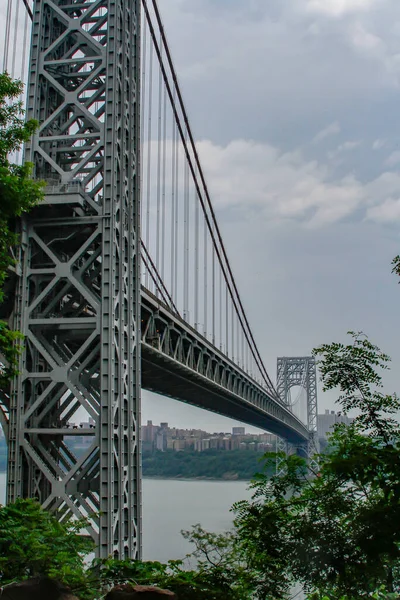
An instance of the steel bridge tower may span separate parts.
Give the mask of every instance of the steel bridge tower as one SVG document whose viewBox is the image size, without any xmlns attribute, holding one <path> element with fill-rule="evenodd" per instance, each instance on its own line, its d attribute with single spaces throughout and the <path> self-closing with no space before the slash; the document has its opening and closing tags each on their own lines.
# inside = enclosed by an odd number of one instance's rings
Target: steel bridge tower
<svg viewBox="0 0 400 600">
<path fill-rule="evenodd" d="M 278 357 L 277 362 L 277 384 L 276 389 L 282 401 L 289 406 L 291 405 L 290 391 L 293 386 L 300 386 L 306 391 L 307 426 L 309 431 L 309 440 L 306 447 L 298 448 L 304 452 L 311 462 L 311 466 L 316 466 L 313 456 L 319 452 L 319 448 L 317 430 L 317 381 L 316 362 L 314 357 L 310 356 L 304 357 Z M 286 440 L 279 439 L 278 446 L 281 451 L 288 451 Z"/>
<path fill-rule="evenodd" d="M 28 117 L 37 119 L 41 126 L 26 150 L 26 159 L 34 164 L 34 176 L 47 182 L 45 201 L 21 221 L 20 275 L 15 296 L 13 326 L 25 334 L 25 348 L 20 360 L 20 374 L 13 384 L 10 395 L 8 503 L 19 497 L 37 497 L 45 507 L 58 511 L 61 518 L 89 516 L 88 531 L 98 544 L 98 556 L 139 557 L 141 538 L 140 407 L 140 247 L 139 158 L 140 0 L 36 0 L 34 7 L 27 103 Z M 84 454 L 77 459 L 67 444 L 71 434 L 89 438 Z M 84 410 L 90 426 L 72 430 L 69 421 Z"/>
</svg>

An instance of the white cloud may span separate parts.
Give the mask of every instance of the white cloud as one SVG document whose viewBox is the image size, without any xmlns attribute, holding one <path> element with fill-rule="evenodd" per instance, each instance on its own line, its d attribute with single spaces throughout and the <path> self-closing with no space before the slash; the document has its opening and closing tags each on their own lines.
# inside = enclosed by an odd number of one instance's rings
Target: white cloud
<svg viewBox="0 0 400 600">
<path fill-rule="evenodd" d="M 349 141 L 345 142 L 338 147 L 338 150 L 342 152 L 343 151 L 350 151 L 360 146 L 361 142 L 362 141 Z"/>
<path fill-rule="evenodd" d="M 314 138 L 312 139 L 313 143 L 318 143 L 330 136 L 338 134 L 341 130 L 340 126 L 338 122 L 333 122 L 322 130 L 318 132 Z"/>
<path fill-rule="evenodd" d="M 257 212 L 261 218 L 271 219 L 291 219 L 303 221 L 314 226 L 335 222 L 352 214 L 363 200 L 364 192 L 362 185 L 351 175 L 331 182 L 329 168 L 314 161 L 307 161 L 299 150 L 289 153 L 283 153 L 270 145 L 257 143 L 252 141 L 236 140 L 224 147 L 216 145 L 209 141 L 199 142 L 198 147 L 216 206 L 221 209 L 232 208 L 240 211 L 242 217 Z"/>
<path fill-rule="evenodd" d="M 400 163 L 400 151 L 394 151 L 394 152 L 390 154 L 390 156 L 386 159 L 385 164 L 387 164 L 389 166 L 394 166 Z"/>
<path fill-rule="evenodd" d="M 206 140 L 197 144 L 214 204 L 219 211 L 231 210 L 234 219 L 241 220 L 254 218 L 269 221 L 296 221 L 312 227 L 321 227 L 349 218 L 356 219 L 360 224 L 365 218 L 378 222 L 400 220 L 400 201 L 392 200 L 400 196 L 400 173 L 385 171 L 369 181 L 363 182 L 350 173 L 341 177 L 334 177 L 334 162 L 323 163 L 306 159 L 301 149 L 286 153 L 271 145 L 243 140 L 235 140 L 223 147 Z M 343 151 L 353 150 L 359 142 L 345 142 L 342 146 Z M 400 151 L 397 157 L 400 163 Z"/>
<path fill-rule="evenodd" d="M 400 199 L 396 199 L 390 198 L 380 205 L 370 208 L 367 213 L 367 219 L 379 222 L 388 223 L 400 220 Z"/>
<path fill-rule="evenodd" d="M 340 17 L 348 13 L 363 11 L 368 10 L 374 6 L 377 2 L 377 0 L 308 0 L 306 6 L 309 11 L 320 13 L 333 17 Z"/>
<path fill-rule="evenodd" d="M 385 28 L 377 27 L 375 23 L 368 22 L 368 26 L 359 20 L 355 20 L 346 30 L 345 36 L 347 36 L 350 46 L 363 58 L 374 62 L 379 65 L 382 74 L 389 81 L 397 87 L 399 86 L 400 66 L 400 45 L 398 40 L 398 36 L 393 29 L 390 22 L 385 23 Z M 372 27 L 376 31 L 371 31 Z"/>
<path fill-rule="evenodd" d="M 361 141 L 346 141 L 338 146 L 334 151 L 328 153 L 328 155 L 329 159 L 333 159 L 338 157 L 340 155 L 345 153 L 350 152 L 355 149 L 361 145 Z"/>
<path fill-rule="evenodd" d="M 376 151 L 382 149 L 386 144 L 386 140 L 380 139 L 378 139 L 374 141 L 372 145 L 372 149 Z"/>
<path fill-rule="evenodd" d="M 373 56 L 383 56 L 386 50 L 384 42 L 379 36 L 367 30 L 360 22 L 356 22 L 352 28 L 350 33 L 352 44 L 358 49 Z"/>
</svg>

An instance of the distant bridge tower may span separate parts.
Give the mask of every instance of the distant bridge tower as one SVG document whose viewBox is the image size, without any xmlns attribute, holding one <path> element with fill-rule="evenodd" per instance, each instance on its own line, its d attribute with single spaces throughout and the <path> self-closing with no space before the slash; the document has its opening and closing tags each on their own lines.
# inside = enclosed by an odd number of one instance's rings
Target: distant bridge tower
<svg viewBox="0 0 400 600">
<path fill-rule="evenodd" d="M 292 386 L 301 387 L 305 390 L 306 394 L 307 425 L 310 435 L 307 447 L 302 448 L 311 462 L 311 467 L 313 463 L 312 456 L 319 451 L 317 429 L 317 378 L 315 357 L 310 356 L 304 357 L 278 357 L 277 362 L 277 384 L 276 389 L 282 401 L 289 406 L 291 405 L 291 397 L 290 393 Z M 286 446 L 285 442 L 280 441 L 279 450 L 286 450 Z"/>
<path fill-rule="evenodd" d="M 90 517 L 88 531 L 98 545 L 98 556 L 140 557 L 140 523 L 141 487 L 140 464 L 140 233 L 139 176 L 140 0 L 83 0 L 77 3 L 60 0 L 35 1 L 34 5 L 27 104 L 27 117 L 37 119 L 41 124 L 26 152 L 26 159 L 34 164 L 34 176 L 47 182 L 45 201 L 21 220 L 21 273 L 16 288 L 13 325 L 25 335 L 25 348 L 20 361 L 20 373 L 10 391 L 8 503 L 21 496 L 38 498 L 44 507 L 57 511 L 61 518 Z M 69 442 L 71 436 L 81 436 L 82 456 L 75 455 Z M 71 420 L 79 421 L 73 430 Z"/>
</svg>

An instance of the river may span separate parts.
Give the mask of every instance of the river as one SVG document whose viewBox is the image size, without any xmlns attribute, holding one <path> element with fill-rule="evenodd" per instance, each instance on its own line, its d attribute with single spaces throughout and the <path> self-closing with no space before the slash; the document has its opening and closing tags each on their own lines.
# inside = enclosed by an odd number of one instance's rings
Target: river
<svg viewBox="0 0 400 600">
<path fill-rule="evenodd" d="M 209 481 L 158 479 L 149 479 L 143 478 L 143 559 L 148 560 L 156 560 L 164 562 L 170 559 L 183 558 L 192 548 L 190 543 L 183 539 L 180 533 L 181 529 L 190 529 L 191 525 L 199 523 L 207 530 L 217 532 L 229 529 L 232 523 L 232 514 L 228 511 L 234 502 L 251 497 L 247 482 L 239 481 Z M 5 502 L 5 474 L 0 472 L 0 504 Z"/>
</svg>

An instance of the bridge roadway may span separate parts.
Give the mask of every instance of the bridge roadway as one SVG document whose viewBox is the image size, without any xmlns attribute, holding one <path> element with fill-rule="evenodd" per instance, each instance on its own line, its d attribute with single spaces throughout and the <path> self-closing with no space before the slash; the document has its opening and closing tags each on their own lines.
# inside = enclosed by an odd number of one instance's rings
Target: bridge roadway
<svg viewBox="0 0 400 600">
<path fill-rule="evenodd" d="M 309 437 L 307 427 L 285 406 L 265 388 L 259 384 L 196 330 L 189 325 L 163 302 L 142 286 L 141 298 L 142 302 L 142 387 L 146 389 L 249 424 L 271 432 L 286 439 L 293 444 L 301 444 L 307 441 Z M 7 435 L 8 423 L 8 395 L 3 392 L 0 398 L 0 422 Z M 0 309 L 0 318 L 8 318 L 11 307 L 5 302 Z M 8 279 L 8 293 L 15 286 L 15 276 Z M 7 298 L 13 298 L 15 293 L 11 293 Z"/>
<path fill-rule="evenodd" d="M 254 380 L 196 330 L 190 326 L 150 292 L 142 287 L 142 387 L 146 389 L 252 425 L 276 434 L 294 444 L 301 444 L 308 441 L 309 436 L 307 428 L 287 407 Z"/>
</svg>

